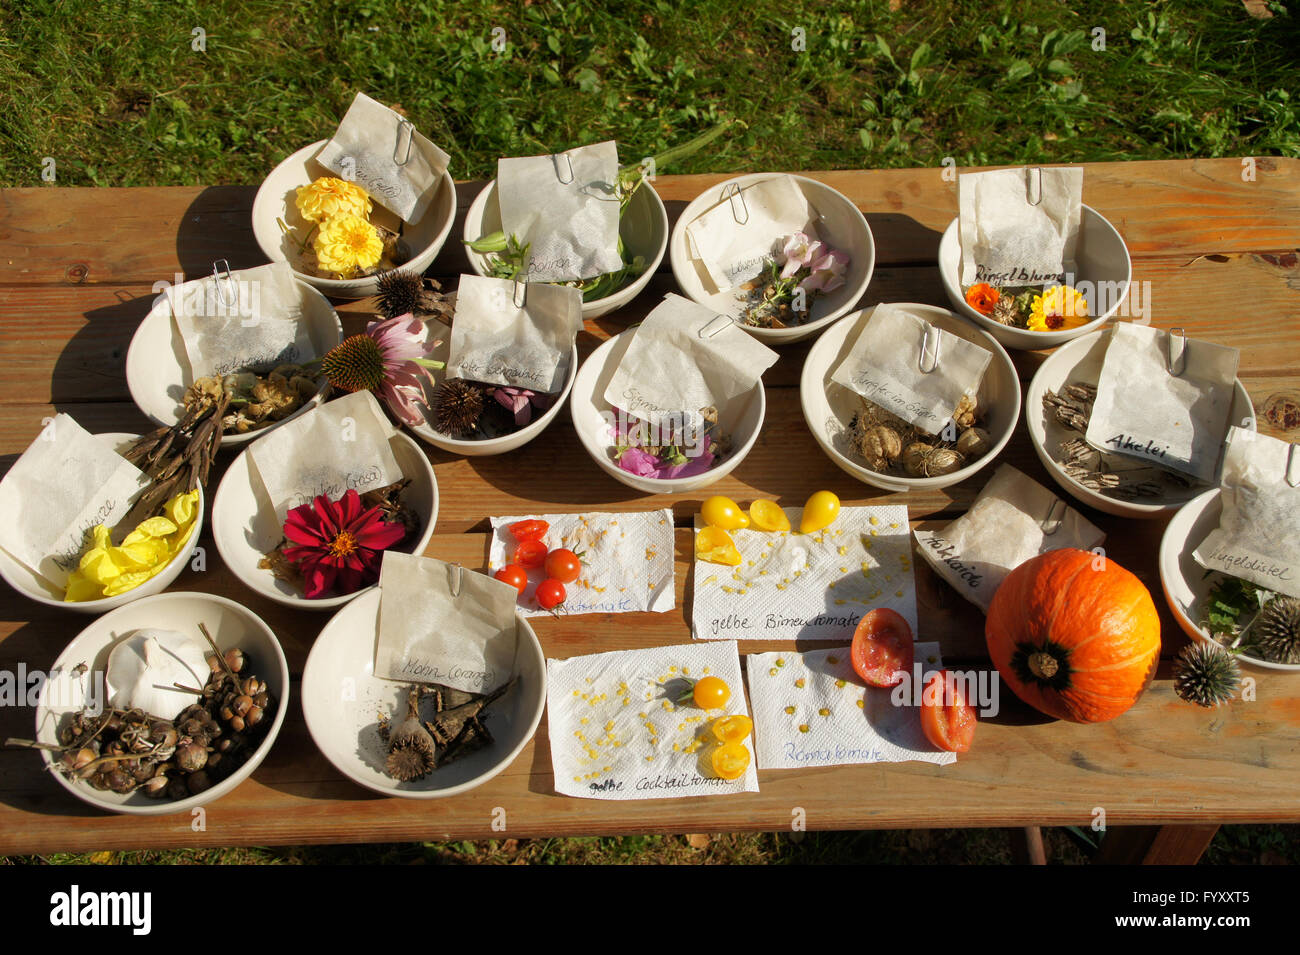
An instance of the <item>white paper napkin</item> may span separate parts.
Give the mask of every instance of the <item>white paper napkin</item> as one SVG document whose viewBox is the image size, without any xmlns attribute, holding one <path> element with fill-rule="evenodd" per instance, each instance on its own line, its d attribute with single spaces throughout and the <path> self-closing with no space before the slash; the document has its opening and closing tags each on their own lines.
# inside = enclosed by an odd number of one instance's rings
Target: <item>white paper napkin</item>
<svg viewBox="0 0 1300 955">
<path fill-rule="evenodd" d="M 894 706 L 891 689 L 864 687 L 852 668 L 849 646 L 805 652 L 776 652 L 746 655 L 746 665 L 754 716 L 758 764 L 761 769 L 783 769 L 882 762 L 923 761 L 942 765 L 954 762 L 957 754 L 936 749 L 924 736 L 917 706 Z M 915 643 L 915 660 L 921 664 L 923 676 L 942 668 L 938 643 Z"/>
<path fill-rule="evenodd" d="M 695 560 L 692 629 L 696 639 L 767 639 L 850 640 L 859 621 L 872 608 L 890 608 L 901 614 L 916 633 L 917 623 L 911 544 L 906 505 L 842 508 L 836 521 L 826 529 L 807 536 L 797 532 L 802 508 L 784 508 L 794 531 L 772 533 L 746 529 L 728 532 L 742 555 L 741 565 L 734 567 Z M 703 525 L 697 516 L 696 531 Z"/>
<path fill-rule="evenodd" d="M 706 645 L 695 644 L 606 653 L 548 661 L 548 725 L 556 792 L 564 795 L 613 800 L 653 799 L 759 791 L 754 762 L 739 779 L 727 782 L 711 775 L 712 719 L 725 715 L 748 714 L 735 643 Z M 732 691 L 725 709 L 708 711 L 671 702 L 683 681 L 710 675 L 723 679 Z M 753 736 L 744 743 L 753 754 Z"/>
<path fill-rule="evenodd" d="M 675 606 L 674 567 L 674 528 L 671 508 L 647 512 L 589 512 L 581 514 L 537 514 L 491 518 L 493 533 L 489 557 L 489 574 L 512 562 L 517 543 L 508 528 L 516 522 L 532 519 L 545 520 L 550 526 L 544 541 L 549 550 L 563 547 L 583 554 L 583 572 L 577 580 L 565 585 L 567 600 L 556 610 L 562 614 L 607 613 L 641 611 L 666 612 Z M 534 596 L 536 587 L 546 576 L 542 567 L 529 571 L 530 585 L 519 600 L 520 610 L 526 617 L 553 613 L 537 606 Z"/>
</svg>

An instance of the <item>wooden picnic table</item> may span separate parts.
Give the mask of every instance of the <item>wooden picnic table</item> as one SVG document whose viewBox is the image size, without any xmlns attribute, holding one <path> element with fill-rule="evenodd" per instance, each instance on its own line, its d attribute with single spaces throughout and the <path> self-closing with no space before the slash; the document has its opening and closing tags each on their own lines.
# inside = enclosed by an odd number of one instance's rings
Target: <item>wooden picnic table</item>
<svg viewBox="0 0 1300 955">
<path fill-rule="evenodd" d="M 171 588 L 231 596 L 262 616 L 281 639 L 293 677 L 293 694 L 282 732 L 264 764 L 235 792 L 208 806 L 201 832 L 190 814 L 145 818 L 101 813 L 76 800 L 45 775 L 37 753 L 0 754 L 0 852 L 556 836 L 646 832 L 789 831 L 800 808 L 810 829 L 1071 825 L 1121 827 L 1106 842 L 1108 858 L 1193 861 L 1221 823 L 1300 822 L 1300 677 L 1253 669 L 1257 699 L 1207 711 L 1179 701 L 1172 689 L 1169 660 L 1187 641 L 1167 611 L 1155 566 L 1163 521 L 1124 521 L 1084 509 L 1108 534 L 1107 553 L 1142 577 L 1161 608 L 1164 644 L 1158 678 L 1136 706 L 1113 722 L 1087 726 L 1047 720 L 1004 691 L 1002 713 L 980 725 L 974 750 L 949 766 L 908 763 L 760 772 L 760 794 L 620 802 L 561 797 L 554 792 L 546 723 L 505 773 L 466 795 L 428 802 L 379 797 L 343 778 L 319 752 L 306 731 L 297 694 L 306 654 L 329 615 L 295 611 L 254 595 L 223 566 L 205 526 L 206 572 L 185 571 Z M 251 186 L 104 189 L 32 188 L 0 190 L 0 450 L 7 468 L 55 411 L 68 412 L 91 431 L 141 431 L 150 424 L 131 402 L 123 370 L 128 343 L 163 281 L 201 276 L 223 257 L 235 270 L 265 262 L 250 230 Z M 1269 401 L 1300 388 L 1300 160 L 1258 158 L 1249 182 L 1238 158 L 1086 165 L 1084 199 L 1118 227 L 1133 257 L 1133 278 L 1156 325 L 1241 348 L 1240 372 L 1265 433 L 1297 441 Z M 437 528 L 426 554 L 485 569 L 488 517 L 521 512 L 673 508 L 677 520 L 675 611 L 536 619 L 535 627 L 549 657 L 689 642 L 690 523 L 702 496 L 646 497 L 603 475 L 580 447 L 565 412 L 540 438 L 510 455 L 464 459 L 426 446 L 442 495 Z M 844 475 L 817 446 L 803 422 L 797 389 L 807 343 L 788 347 L 766 376 L 768 412 L 761 436 L 745 462 L 710 490 L 745 502 L 762 495 L 793 506 L 824 486 L 851 504 L 906 502 L 914 524 L 940 526 L 966 510 L 994 469 L 943 491 L 887 496 Z M 956 184 L 937 169 L 803 173 L 843 191 L 866 213 L 877 242 L 877 270 L 861 304 L 900 300 L 947 306 L 935 263 L 939 237 L 957 211 Z M 36 605 L 6 587 L 0 593 L 0 669 L 46 669 L 89 618 Z M 989 668 L 980 613 L 915 561 L 921 639 L 938 640 L 949 666 Z M 674 284 L 666 259 L 647 290 L 626 309 L 587 323 L 577 342 L 584 358 L 601 342 L 640 319 Z M 674 221 L 686 203 L 725 175 L 660 176 L 655 184 Z M 1023 422 L 1000 458 L 1054 488 L 1032 450 Z M 458 225 L 429 274 L 445 280 L 467 270 Z M 33 710 L 0 706 L 0 736 L 31 734 Z M 371 312 L 366 301 L 338 305 L 348 334 L 360 329 Z M 1045 353 L 1011 353 L 1026 384 Z M 741 654 L 789 647 L 788 642 L 741 641 Z M 461 218 L 482 183 L 459 184 Z M 503 808 L 507 830 L 492 829 Z M 215 489 L 229 454 L 212 475 Z"/>
</svg>

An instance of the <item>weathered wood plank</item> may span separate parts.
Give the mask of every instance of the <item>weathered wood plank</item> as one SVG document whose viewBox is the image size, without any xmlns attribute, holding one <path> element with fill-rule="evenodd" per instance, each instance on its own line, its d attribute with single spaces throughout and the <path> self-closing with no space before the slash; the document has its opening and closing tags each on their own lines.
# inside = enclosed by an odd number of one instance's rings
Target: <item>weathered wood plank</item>
<svg viewBox="0 0 1300 955">
<path fill-rule="evenodd" d="M 252 236 L 250 217 L 255 186 L 169 187 L 95 189 L 48 187 L 6 189 L 0 196 L 0 284 L 152 283 L 180 272 L 191 277 L 209 272 L 215 259 L 226 258 L 235 269 L 265 262 Z M 1290 158 L 1258 158 L 1255 182 L 1243 181 L 1241 160 L 1224 159 L 1085 164 L 1084 201 L 1111 219 L 1136 255 L 1175 251 L 1191 256 L 1202 253 L 1295 250 L 1300 201 L 1292 187 L 1300 162 Z M 933 262 L 941 233 L 957 212 L 956 187 L 939 168 L 801 172 L 839 189 L 868 214 L 876 238 L 881 265 Z M 673 223 L 689 201 L 731 174 L 660 176 L 655 183 Z M 458 183 L 458 222 L 433 271 L 449 275 L 467 267 L 458 242 L 465 212 L 484 183 Z M 94 231 L 77 227 L 94 222 Z"/>
</svg>

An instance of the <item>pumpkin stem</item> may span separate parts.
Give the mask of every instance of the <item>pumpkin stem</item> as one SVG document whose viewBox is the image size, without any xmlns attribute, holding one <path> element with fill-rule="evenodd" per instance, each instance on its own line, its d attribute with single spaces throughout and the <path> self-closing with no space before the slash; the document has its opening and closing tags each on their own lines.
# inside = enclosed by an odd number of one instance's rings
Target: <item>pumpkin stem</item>
<svg viewBox="0 0 1300 955">
<path fill-rule="evenodd" d="M 1028 666 L 1036 678 L 1049 682 L 1059 670 L 1060 663 L 1054 656 L 1046 652 L 1040 651 L 1028 655 Z"/>
</svg>

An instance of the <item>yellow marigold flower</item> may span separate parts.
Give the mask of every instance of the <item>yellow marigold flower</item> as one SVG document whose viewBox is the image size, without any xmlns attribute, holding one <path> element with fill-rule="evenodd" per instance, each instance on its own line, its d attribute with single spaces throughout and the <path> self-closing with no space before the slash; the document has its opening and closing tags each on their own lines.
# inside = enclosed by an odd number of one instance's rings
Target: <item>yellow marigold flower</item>
<svg viewBox="0 0 1300 955">
<path fill-rule="evenodd" d="M 342 215 L 353 215 L 367 219 L 372 209 L 372 202 L 365 190 L 354 183 L 331 177 L 323 177 L 297 190 L 295 203 L 303 218 L 311 222 L 319 222 Z"/>
<path fill-rule="evenodd" d="M 380 261 L 383 251 L 383 243 L 377 230 L 363 217 L 348 214 L 328 219 L 321 224 L 314 237 L 313 245 L 320 267 L 326 271 L 346 277 L 358 271 L 373 267 Z"/>
<path fill-rule="evenodd" d="M 1048 289 L 1041 295 L 1034 297 L 1031 308 L 1031 315 L 1027 324 L 1029 329 L 1039 331 L 1055 331 L 1066 330 L 1078 327 L 1086 323 L 1088 319 L 1088 308 L 1086 300 L 1082 293 L 1067 285 L 1060 285 Z"/>
<path fill-rule="evenodd" d="M 199 494 L 198 489 L 174 496 L 164 507 L 165 515 L 146 519 L 127 535 L 120 546 L 112 546 L 109 528 L 104 524 L 93 528 L 90 546 L 69 578 L 64 598 L 65 602 L 78 602 L 115 596 L 137 587 L 166 568 L 188 542 L 194 530 Z"/>
</svg>

